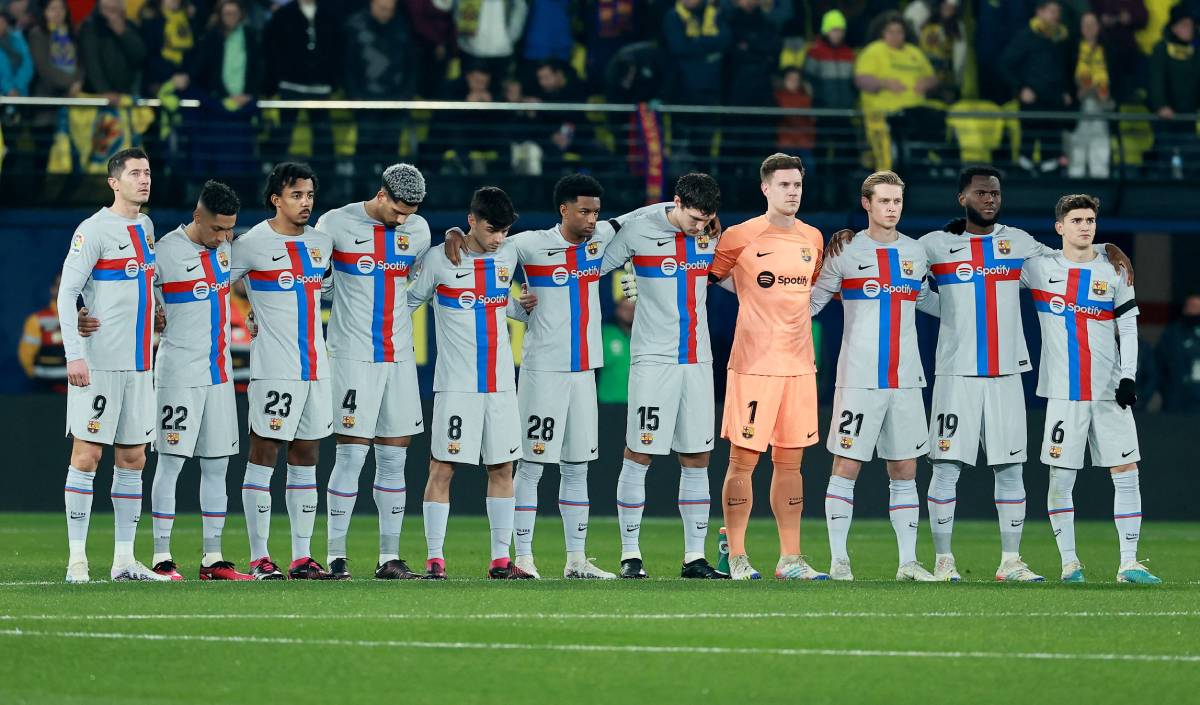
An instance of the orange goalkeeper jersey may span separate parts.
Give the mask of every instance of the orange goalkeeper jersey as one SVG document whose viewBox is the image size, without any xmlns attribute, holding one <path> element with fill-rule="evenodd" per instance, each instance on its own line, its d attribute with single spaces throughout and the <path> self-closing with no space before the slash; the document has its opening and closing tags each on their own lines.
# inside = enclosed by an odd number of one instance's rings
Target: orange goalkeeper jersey
<svg viewBox="0 0 1200 705">
<path fill-rule="evenodd" d="M 764 215 L 726 229 L 718 244 L 711 273 L 718 281 L 732 275 L 740 303 L 729 369 L 744 374 L 776 376 L 791 376 L 815 373 L 810 310 L 810 291 L 820 268 L 824 241 L 819 231 L 797 219 L 789 230 L 772 226 Z"/>
</svg>

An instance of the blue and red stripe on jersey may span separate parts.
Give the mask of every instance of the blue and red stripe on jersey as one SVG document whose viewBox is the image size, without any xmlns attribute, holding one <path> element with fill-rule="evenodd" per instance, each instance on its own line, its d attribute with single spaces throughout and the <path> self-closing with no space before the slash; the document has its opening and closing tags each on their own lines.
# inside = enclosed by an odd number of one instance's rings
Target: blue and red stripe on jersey
<svg viewBox="0 0 1200 705">
<path fill-rule="evenodd" d="M 524 269 L 528 286 L 535 288 L 566 288 L 570 306 L 571 358 L 571 371 L 580 371 L 592 368 L 588 343 L 588 329 L 593 319 L 590 299 L 592 288 L 599 280 L 602 257 L 597 248 L 597 256 L 589 257 L 587 249 L 591 241 L 586 241 L 564 250 L 565 264 L 539 265 L 525 264 Z"/>
<path fill-rule="evenodd" d="M 1114 305 L 1112 300 L 1094 300 L 1089 297 L 1091 286 L 1091 269 L 1067 269 L 1066 292 L 1062 295 L 1038 289 L 1031 290 L 1036 310 L 1041 313 L 1062 317 L 1067 341 L 1068 395 L 1070 400 L 1087 401 L 1092 399 L 1092 359 L 1087 325 L 1090 320 L 1101 321 L 1114 320 Z"/>
<path fill-rule="evenodd" d="M 228 295 L 230 286 L 228 272 L 222 270 L 218 260 L 218 250 L 207 249 L 199 255 L 203 276 L 192 280 L 162 283 L 163 301 L 168 304 L 184 304 L 199 301 L 207 301 L 209 305 L 210 339 L 209 364 L 210 378 L 212 384 L 226 383 L 229 375 L 226 370 L 227 341 L 225 330 L 229 315 Z"/>
<path fill-rule="evenodd" d="M 973 284 L 975 299 L 977 373 L 980 376 L 999 376 L 999 333 L 997 295 L 997 283 L 1004 281 L 1018 282 L 1024 260 L 1020 258 L 1000 259 L 993 254 L 993 235 L 963 238 L 963 242 L 968 242 L 971 255 L 967 260 L 931 264 L 930 270 L 939 286 L 961 284 Z"/>
<path fill-rule="evenodd" d="M 397 283 L 403 284 L 410 272 L 415 256 L 397 254 L 395 228 L 379 224 L 373 228 L 373 249 L 371 253 L 342 251 L 335 249 L 333 255 L 333 267 L 335 271 L 354 276 L 364 276 L 373 278 L 372 322 L 371 327 L 373 358 L 375 362 L 396 362 L 394 337 Z M 406 307 L 402 315 L 407 315 Z"/>
<path fill-rule="evenodd" d="M 136 280 L 138 287 L 137 315 L 135 319 L 134 368 L 139 371 L 149 370 L 152 364 L 151 350 L 153 330 L 154 300 L 151 294 L 155 265 L 155 256 L 142 224 L 126 226 L 132 246 L 132 257 L 124 258 L 99 259 L 93 267 L 92 279 L 96 281 L 121 281 Z"/>
<path fill-rule="evenodd" d="M 473 310 L 475 319 L 476 364 L 477 371 L 477 392 L 497 392 L 496 371 L 499 330 L 496 322 L 495 309 L 507 307 L 509 290 L 507 286 L 497 286 L 496 261 L 492 258 L 473 259 L 474 286 L 470 288 L 451 287 L 440 283 L 436 289 L 436 298 L 439 305 L 450 309 Z"/>
<path fill-rule="evenodd" d="M 901 267 L 899 250 L 887 248 L 876 249 L 878 277 L 843 278 L 841 293 L 843 300 L 877 300 L 879 325 L 878 342 L 877 385 L 882 389 L 898 388 L 898 372 L 901 356 L 900 346 L 901 334 L 902 305 L 904 301 L 915 301 L 921 289 L 921 282 L 911 276 L 905 277 Z"/>
<path fill-rule="evenodd" d="M 686 236 L 683 232 L 676 232 L 674 237 L 675 253 L 667 255 L 634 255 L 632 259 L 636 276 L 642 277 L 675 279 L 677 291 L 676 302 L 679 319 L 678 363 L 683 364 L 693 364 L 697 362 L 697 328 L 699 317 L 696 292 L 698 280 L 706 280 L 714 258 L 712 253 L 698 253 L 695 238 Z"/>
<path fill-rule="evenodd" d="M 285 246 L 290 265 L 287 269 L 250 271 L 247 276 L 251 290 L 266 292 L 294 292 L 296 298 L 297 316 L 297 343 L 299 356 L 301 381 L 310 381 L 318 378 L 316 337 L 319 324 L 320 297 L 324 268 L 314 265 L 304 241 L 286 241 Z M 281 285 L 281 277 L 284 273 L 291 274 L 291 285 L 286 288 Z"/>
</svg>

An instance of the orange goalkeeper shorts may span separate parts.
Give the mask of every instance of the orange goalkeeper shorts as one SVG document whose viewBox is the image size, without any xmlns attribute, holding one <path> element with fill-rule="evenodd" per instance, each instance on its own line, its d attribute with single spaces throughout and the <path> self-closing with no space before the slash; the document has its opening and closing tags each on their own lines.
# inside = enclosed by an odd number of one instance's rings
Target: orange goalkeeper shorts
<svg viewBox="0 0 1200 705">
<path fill-rule="evenodd" d="M 721 435 L 735 445 L 762 452 L 769 446 L 785 448 L 800 448 L 818 443 L 817 397 L 814 374 L 791 376 L 767 376 L 741 374 L 729 369 L 723 415 Z"/>
</svg>

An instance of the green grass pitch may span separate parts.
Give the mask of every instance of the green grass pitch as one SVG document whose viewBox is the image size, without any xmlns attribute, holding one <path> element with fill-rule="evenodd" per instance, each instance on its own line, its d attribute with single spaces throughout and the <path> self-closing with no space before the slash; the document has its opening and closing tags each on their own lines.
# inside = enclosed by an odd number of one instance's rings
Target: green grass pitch
<svg viewBox="0 0 1200 705">
<path fill-rule="evenodd" d="M 1051 580 L 1043 585 L 995 584 L 991 578 L 999 557 L 995 522 L 959 522 L 954 541 L 964 584 L 895 584 L 895 539 L 886 521 L 859 520 L 850 537 L 856 583 L 688 582 L 677 579 L 682 540 L 678 519 L 647 519 L 642 535 L 650 581 L 494 583 L 484 580 L 488 544 L 485 518 L 451 516 L 447 546 L 449 582 L 375 582 L 375 522 L 365 511 L 350 531 L 351 567 L 358 576 L 349 583 L 202 583 L 195 579 L 200 540 L 199 519 L 180 515 L 172 545 L 188 580 L 181 584 L 61 584 L 67 554 L 62 514 L 8 514 L 0 518 L 0 674 L 0 704 L 281 702 L 374 703 L 746 703 L 1186 703 L 1200 699 L 1200 524 L 1146 523 L 1141 553 L 1166 584 L 1156 587 L 1115 585 L 1116 535 L 1110 522 L 1079 523 L 1078 537 L 1089 585 L 1058 585 L 1058 556 L 1046 521 L 1032 520 L 1025 533 L 1025 558 Z M 539 570 L 549 579 L 562 573 L 561 521 L 547 513 L 538 524 Z M 111 516 L 95 515 L 89 544 L 93 578 L 106 578 L 111 556 Z M 777 541 L 771 520 L 755 520 L 750 533 L 751 558 L 764 575 L 773 569 Z M 616 569 L 616 520 L 600 517 L 592 522 L 590 545 L 601 566 Z M 804 523 L 806 551 L 818 567 L 829 565 L 823 522 L 812 516 Z M 226 531 L 226 554 L 245 567 L 246 542 L 242 522 L 232 517 Z M 415 568 L 425 554 L 420 522 L 409 520 L 401 544 Z M 277 559 L 287 558 L 287 519 L 277 515 L 271 540 Z M 139 556 L 149 558 L 149 511 L 139 537 Z M 933 550 L 924 525 L 919 553 L 929 565 Z M 320 525 L 313 547 L 325 545 Z"/>
</svg>

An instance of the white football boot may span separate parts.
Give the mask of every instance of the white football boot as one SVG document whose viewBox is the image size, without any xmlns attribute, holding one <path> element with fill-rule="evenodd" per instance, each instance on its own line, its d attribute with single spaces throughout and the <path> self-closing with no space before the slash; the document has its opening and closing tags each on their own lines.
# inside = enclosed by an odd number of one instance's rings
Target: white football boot
<svg viewBox="0 0 1200 705">
<path fill-rule="evenodd" d="M 110 576 L 113 581 L 137 581 L 160 582 L 172 582 L 172 578 L 167 575 L 159 575 L 136 560 L 121 567 L 113 566 Z"/>
<path fill-rule="evenodd" d="M 69 563 L 65 578 L 65 583 L 75 584 L 90 583 L 89 566 L 87 561 L 76 561 Z"/>
<path fill-rule="evenodd" d="M 1005 582 L 1044 582 L 1044 577 L 1033 572 L 1022 559 L 1018 556 L 1003 562 L 999 567 L 995 575 L 995 580 Z"/>
<path fill-rule="evenodd" d="M 592 559 L 586 558 L 580 561 L 569 561 L 564 568 L 563 577 L 567 579 L 600 579 L 605 580 L 616 579 L 617 576 L 613 573 L 601 569 L 594 564 Z"/>
<path fill-rule="evenodd" d="M 802 556 L 798 555 L 781 556 L 777 564 L 775 575 L 776 579 L 791 580 L 808 580 L 813 581 L 828 580 L 831 575 L 819 571 L 811 567 Z"/>
<path fill-rule="evenodd" d="M 961 577 L 956 568 L 955 557 L 951 554 L 939 554 L 936 560 L 935 567 L 933 574 L 935 578 L 940 581 L 957 582 L 961 581 Z"/>
<path fill-rule="evenodd" d="M 853 581 L 854 578 L 849 560 L 836 560 L 831 563 L 831 567 L 829 573 L 830 579 L 836 581 Z"/>
<path fill-rule="evenodd" d="M 515 562 L 516 566 L 533 577 L 533 579 L 541 579 L 535 565 L 533 555 L 517 555 Z"/>
<path fill-rule="evenodd" d="M 742 554 L 730 557 L 730 579 L 735 580 L 754 580 L 761 579 L 761 574 L 750 565 L 747 554 Z"/>
<path fill-rule="evenodd" d="M 896 575 L 896 581 L 935 582 L 940 580 L 922 566 L 918 561 L 911 561 L 899 566 Z"/>
</svg>

